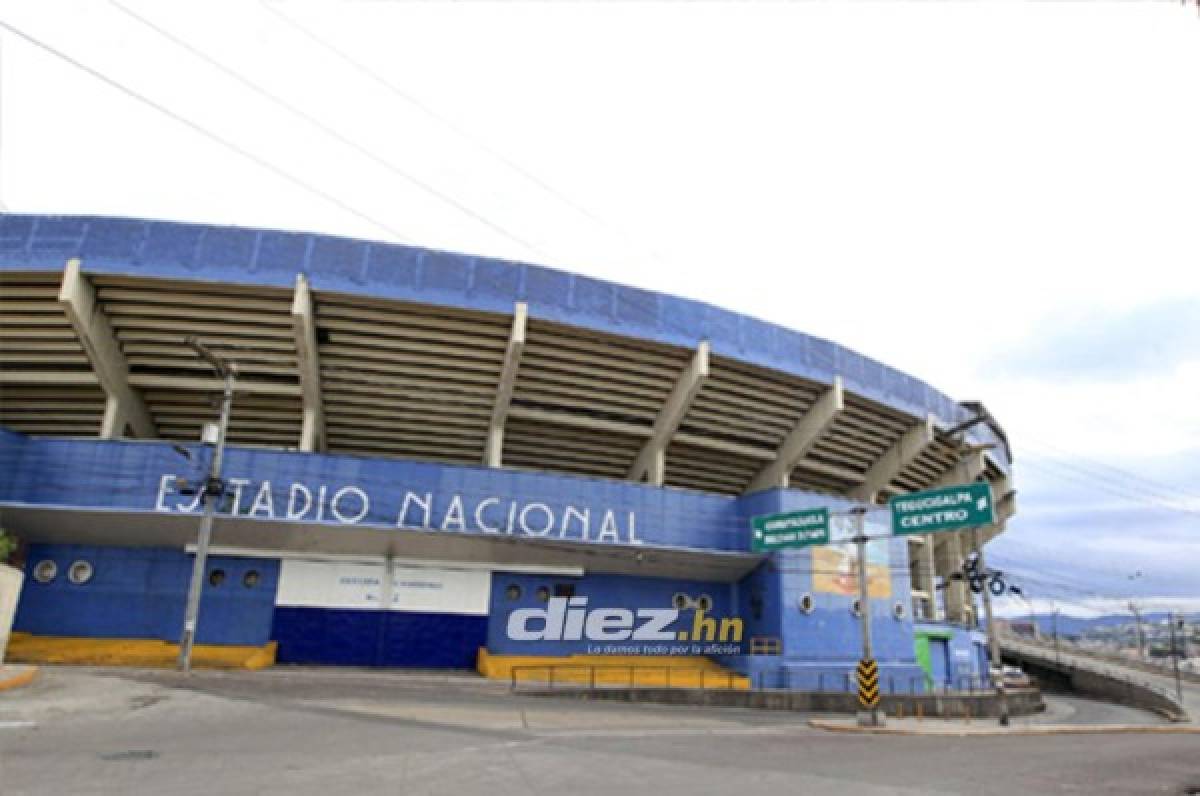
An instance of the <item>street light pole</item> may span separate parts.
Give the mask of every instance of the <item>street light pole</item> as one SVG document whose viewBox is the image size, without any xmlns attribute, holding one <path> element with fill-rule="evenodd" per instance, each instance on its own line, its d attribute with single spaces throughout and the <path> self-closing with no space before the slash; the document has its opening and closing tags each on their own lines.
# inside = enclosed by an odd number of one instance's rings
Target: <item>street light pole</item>
<svg viewBox="0 0 1200 796">
<path fill-rule="evenodd" d="M 215 355 L 195 337 L 190 337 L 184 342 L 211 365 L 224 380 L 222 403 L 217 437 L 207 476 L 201 488 L 204 505 L 204 511 L 199 530 L 193 567 L 187 598 L 178 665 L 179 671 L 190 672 L 192 654 L 198 621 L 199 606 L 217 502 L 225 494 L 220 476 L 226 436 L 232 405 L 236 368 L 232 363 L 226 363 Z"/>
<path fill-rule="evenodd" d="M 1055 655 L 1056 665 L 1061 666 L 1061 654 L 1058 627 L 1058 621 L 1059 611 L 1056 604 L 1053 604 L 1053 611 L 1052 615 L 1053 619 L 1053 630 L 1055 649 Z"/>
<path fill-rule="evenodd" d="M 982 590 L 982 598 L 985 614 L 986 628 L 989 644 L 989 656 L 991 663 L 991 675 L 999 700 L 1000 715 L 998 723 L 1002 726 L 1009 726 L 1009 710 L 999 643 L 993 615 L 989 580 Z M 976 555 L 979 572 L 987 573 L 983 550 L 979 537 L 979 529 L 971 529 L 971 539 Z"/>
<path fill-rule="evenodd" d="M 1145 643 L 1142 622 L 1142 617 L 1139 609 L 1136 603 L 1131 599 L 1127 605 L 1135 618 L 1137 635 L 1138 655 L 1139 662 L 1145 662 Z"/>
<path fill-rule="evenodd" d="M 1182 707 L 1183 699 L 1179 665 L 1179 651 L 1177 647 L 1176 636 L 1176 620 L 1174 612 L 1168 614 L 1168 621 L 1170 633 L 1170 647 L 1177 698 L 1178 702 Z"/>
<path fill-rule="evenodd" d="M 853 540 L 856 544 L 857 558 L 857 574 L 862 642 L 862 662 L 874 665 L 870 618 L 867 555 L 867 538 L 865 532 L 865 508 L 857 507 L 851 510 L 854 517 L 855 533 Z M 866 709 L 861 704 L 858 713 L 858 725 L 863 726 L 884 726 L 885 722 L 882 711 L 877 705 Z"/>
</svg>

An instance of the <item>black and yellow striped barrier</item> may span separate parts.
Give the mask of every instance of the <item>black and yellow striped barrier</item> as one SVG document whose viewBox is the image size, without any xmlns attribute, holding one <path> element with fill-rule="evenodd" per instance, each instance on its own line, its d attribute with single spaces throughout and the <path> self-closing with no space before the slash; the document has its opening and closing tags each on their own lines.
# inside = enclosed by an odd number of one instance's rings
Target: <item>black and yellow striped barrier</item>
<svg viewBox="0 0 1200 796">
<path fill-rule="evenodd" d="M 878 665 L 874 659 L 864 659 L 859 661 L 856 668 L 856 678 L 858 689 L 858 700 L 861 707 L 866 708 L 875 708 L 880 703 L 880 691 Z"/>
</svg>

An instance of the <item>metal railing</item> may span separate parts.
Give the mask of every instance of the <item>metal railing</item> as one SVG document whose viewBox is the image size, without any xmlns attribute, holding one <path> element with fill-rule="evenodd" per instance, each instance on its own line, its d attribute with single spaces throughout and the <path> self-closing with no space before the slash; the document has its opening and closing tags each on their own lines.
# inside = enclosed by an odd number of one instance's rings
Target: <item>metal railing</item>
<svg viewBox="0 0 1200 796">
<path fill-rule="evenodd" d="M 938 682 L 924 675 L 906 677 L 889 674 L 879 677 L 881 694 L 913 696 L 940 694 L 945 695 L 995 694 L 995 686 L 988 678 L 978 676 L 952 677 Z M 767 673 L 758 673 L 752 681 L 756 690 L 769 690 L 802 691 L 827 694 L 838 693 L 857 693 L 857 685 L 852 672 L 837 673 L 817 672 L 814 683 L 813 675 L 784 669 L 781 677 L 770 677 L 779 685 L 767 686 Z"/>
<path fill-rule="evenodd" d="M 1134 669 L 1150 674 L 1166 677 L 1175 676 L 1168 659 L 1160 662 L 1125 657 L 1114 652 L 1080 646 L 1067 639 L 1060 639 L 1057 643 L 1051 639 L 1042 638 L 1034 639 L 1010 634 L 1002 635 L 1002 643 L 1022 644 L 1053 652 L 1057 649 L 1067 654 L 1115 664 L 1123 668 Z M 1181 668 L 1179 673 L 1182 680 L 1200 684 L 1200 672 L 1192 672 Z"/>
<path fill-rule="evenodd" d="M 1173 692 L 1166 686 L 1131 676 L 1135 670 L 1105 666 L 1099 661 L 1089 659 L 1068 649 L 1065 656 L 1053 647 L 1048 648 L 1022 641 L 1006 638 L 1001 642 L 1003 648 L 1032 660 L 1049 669 L 1063 671 L 1081 671 L 1119 683 L 1131 692 L 1133 688 L 1140 688 L 1153 693 L 1175 706 L 1179 713 L 1184 716 L 1188 715 L 1184 706 Z"/>
<path fill-rule="evenodd" d="M 563 688 L 585 688 L 592 690 L 599 688 L 719 688 L 731 689 L 747 678 L 735 672 L 701 667 L 683 667 L 664 665 L 626 664 L 556 664 L 525 664 L 513 666 L 510 671 L 510 688 L 515 691 L 520 684 L 532 684 L 544 686 L 550 689 Z M 521 677 L 520 673 L 543 674 L 545 678 Z M 569 673 L 585 675 L 581 677 L 562 676 Z M 647 683 L 648 678 L 658 681 Z M 650 673 L 657 678 L 649 678 Z"/>
</svg>

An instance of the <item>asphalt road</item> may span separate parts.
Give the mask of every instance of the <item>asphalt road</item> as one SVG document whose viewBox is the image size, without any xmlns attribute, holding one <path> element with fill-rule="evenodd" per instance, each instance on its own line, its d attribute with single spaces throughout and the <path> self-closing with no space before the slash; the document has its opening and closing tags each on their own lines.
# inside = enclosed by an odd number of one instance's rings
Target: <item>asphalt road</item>
<svg viewBox="0 0 1200 796">
<path fill-rule="evenodd" d="M 186 681 L 175 673 L 47 669 L 35 686 L 0 694 L 0 792 L 4 794 L 343 794 L 630 794 L 789 793 L 826 794 L 925 793 L 1015 794 L 1024 793 L 1181 793 L 1200 784 L 1200 735 L 1141 735 L 960 738 L 828 734 L 806 727 L 803 716 L 788 713 L 596 703 L 509 695 L 502 687 L 474 678 L 319 670 L 277 670 L 255 673 L 196 673 Z"/>
<path fill-rule="evenodd" d="M 1081 668 L 1115 673 L 1132 680 L 1153 685 L 1165 693 L 1172 695 L 1176 695 L 1176 684 L 1172 676 L 1166 673 L 1152 673 L 1133 667 L 1124 667 L 1115 662 L 1099 659 L 1065 649 L 1055 652 L 1052 646 L 1032 644 L 1009 639 L 1004 643 L 1016 647 L 1024 647 L 1042 655 L 1054 655 L 1063 662 Z M 1200 685 L 1184 680 L 1179 685 L 1182 695 L 1184 708 L 1187 712 L 1192 724 L 1200 724 Z"/>
</svg>

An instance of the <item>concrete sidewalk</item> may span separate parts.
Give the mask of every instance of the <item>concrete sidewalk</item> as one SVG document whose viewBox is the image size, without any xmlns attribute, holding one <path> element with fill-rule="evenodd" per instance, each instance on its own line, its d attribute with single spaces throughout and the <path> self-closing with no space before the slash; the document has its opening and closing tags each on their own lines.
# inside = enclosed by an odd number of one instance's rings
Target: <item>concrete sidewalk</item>
<svg viewBox="0 0 1200 796">
<path fill-rule="evenodd" d="M 1200 727 L 1183 724 L 1148 725 L 1126 724 L 1014 724 L 1002 728 L 995 720 L 983 720 L 975 722 L 905 719 L 889 718 L 884 727 L 859 727 L 855 719 L 821 719 L 809 719 L 808 726 L 832 732 L 891 735 L 954 737 L 1037 736 L 1060 735 L 1129 733 L 1160 734 L 1200 734 Z"/>
<path fill-rule="evenodd" d="M 39 671 L 38 666 L 14 664 L 0 664 L 0 691 L 17 688 L 30 684 L 36 677 Z"/>
</svg>

